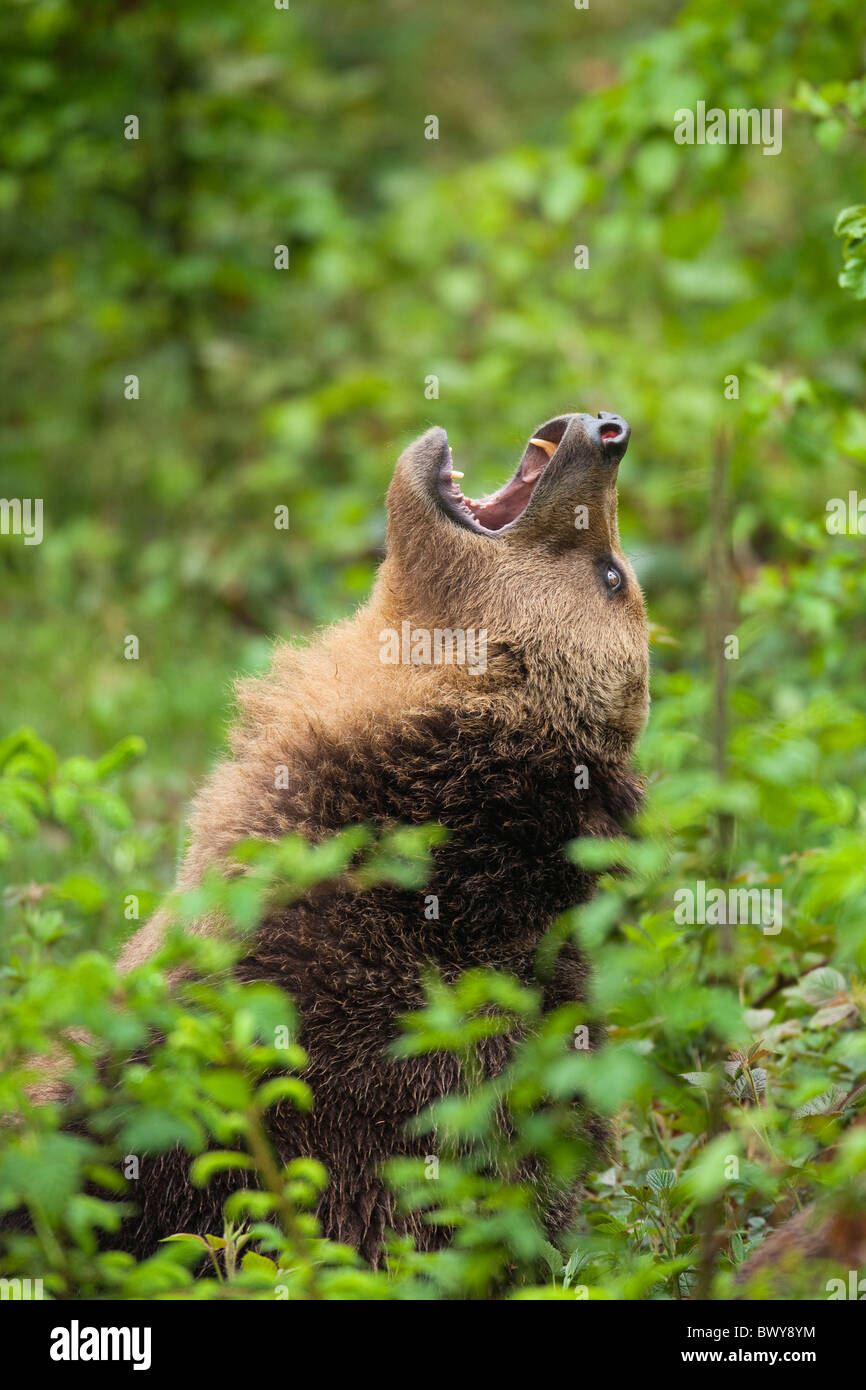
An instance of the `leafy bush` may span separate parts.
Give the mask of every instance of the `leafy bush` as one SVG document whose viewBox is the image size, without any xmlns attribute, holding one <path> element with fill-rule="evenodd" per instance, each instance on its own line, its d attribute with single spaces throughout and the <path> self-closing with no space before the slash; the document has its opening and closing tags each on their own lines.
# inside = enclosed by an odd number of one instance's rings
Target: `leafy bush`
<svg viewBox="0 0 866 1390">
<path fill-rule="evenodd" d="M 406 1019 L 397 1050 L 405 1054 L 454 1051 L 470 1078 L 478 1038 L 518 1027 L 523 1036 L 504 1075 L 439 1102 L 417 1125 L 432 1136 L 427 1160 L 393 1159 L 387 1174 L 402 1203 L 455 1230 L 449 1250 L 415 1253 L 408 1239 L 392 1239 L 382 1269 L 370 1270 L 351 1249 L 322 1239 L 312 1212 L 327 1174 L 311 1159 L 278 1168 L 267 1138 L 267 1110 L 277 1102 L 310 1106 L 291 1002 L 276 987 L 236 982 L 229 972 L 266 905 L 295 895 L 337 874 L 352 876 L 359 891 L 382 878 L 421 887 L 432 840 L 429 831 L 397 832 L 376 841 L 358 827 L 314 847 L 298 838 L 239 846 L 243 876 L 213 880 L 173 901 L 175 925 L 158 957 L 121 978 L 88 924 L 111 891 L 97 869 L 9 895 L 20 930 L 11 940 L 0 1020 L 3 1054 L 0 1206 L 28 1208 L 33 1230 L 6 1236 L 3 1274 L 40 1277 L 52 1296 L 318 1298 L 637 1298 L 729 1295 L 732 1270 L 761 1238 L 775 1206 L 804 1204 L 818 1189 L 853 1190 L 864 1160 L 863 1130 L 845 1126 L 864 1087 L 862 940 L 844 927 L 862 911 L 864 867 L 845 798 L 820 798 L 823 833 L 804 854 L 736 865 L 731 882 L 762 880 L 783 884 L 787 942 L 781 953 L 759 926 L 676 926 L 671 899 L 712 857 L 712 827 L 733 822 L 733 844 L 763 794 L 779 799 L 778 787 L 741 773 L 725 782 L 682 767 L 689 747 L 664 737 L 666 751 L 637 842 L 577 841 L 569 851 L 587 867 L 612 870 L 596 900 L 560 918 L 538 952 L 541 979 L 562 942 L 576 932 L 598 962 L 594 1005 L 610 1024 L 606 1046 L 591 1054 L 574 1042 L 592 1012 L 579 1004 L 542 1016 L 539 993 L 493 971 L 473 971 L 451 986 L 431 976 L 424 1009 Z M 123 800 L 103 787 L 140 748 L 127 742 L 98 761 L 60 761 L 26 730 L 6 741 L 1 791 L 12 842 L 41 828 L 95 848 L 101 823 L 100 863 L 111 863 L 127 831 Z M 109 1249 L 129 1204 L 140 1157 L 179 1145 L 189 1154 L 193 1182 L 206 1184 L 224 1168 L 247 1170 L 250 1184 L 225 1202 L 225 1225 L 207 1238 L 177 1232 L 146 1262 Z M 546 1242 L 535 1210 L 536 1183 L 573 1184 L 587 1157 L 576 1116 L 584 1103 L 618 1124 L 617 1161 L 590 1175 L 573 1231 L 559 1251 Z M 30 1090 L 43 1074 L 32 1058 L 65 1055 L 66 1102 L 34 1105 Z M 230 938 L 189 937 L 183 925 L 216 907 L 236 925 Z M 169 978 L 182 966 L 203 977 L 170 987 Z M 496 1117 L 503 1108 L 512 1133 L 504 1144 Z M 789 814 L 803 823 L 796 797 Z"/>
</svg>

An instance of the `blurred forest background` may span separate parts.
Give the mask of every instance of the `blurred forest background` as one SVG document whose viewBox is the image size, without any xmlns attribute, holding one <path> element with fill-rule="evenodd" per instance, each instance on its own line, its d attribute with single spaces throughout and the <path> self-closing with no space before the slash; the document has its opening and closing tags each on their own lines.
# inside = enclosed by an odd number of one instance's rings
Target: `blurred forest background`
<svg viewBox="0 0 866 1390">
<path fill-rule="evenodd" d="M 657 1276 L 610 1275 L 609 1297 L 708 1290 L 720 1258 L 736 1264 L 786 1193 L 803 1202 L 829 1180 L 852 1183 L 865 1158 L 849 1099 L 865 1077 L 866 715 L 863 696 L 866 589 L 862 536 L 827 533 L 826 502 L 866 488 L 865 38 L 860 0 L 715 0 L 477 5 L 252 3 L 8 0 L 0 65 L 0 251 L 4 271 L 1 496 L 44 498 L 44 543 L 0 536 L 2 715 L 0 826 L 5 863 L 6 977 L 19 987 L 54 952 L 110 947 L 130 929 L 121 905 L 135 891 L 143 916 L 171 884 L 187 799 L 223 744 L 233 676 L 264 668 L 272 635 L 301 638 L 365 598 L 384 542 L 384 494 L 401 447 L 433 422 L 445 426 L 472 496 L 508 477 L 533 426 L 559 411 L 615 409 L 633 425 L 621 474 L 620 532 L 646 593 L 653 630 L 653 708 L 640 759 L 650 787 L 646 856 L 580 920 L 599 960 L 599 1004 L 614 1026 L 599 1100 L 625 1114 L 623 1171 L 602 1175 L 588 1199 Z M 786 922 L 779 936 L 674 925 L 672 891 L 699 879 L 782 888 Z M 742 1107 L 744 1183 L 733 1200 L 697 1160 L 714 1143 L 699 1083 L 681 1079 L 763 1039 L 762 1066 L 731 1071 L 730 1104 Z M 783 147 L 675 144 L 674 111 L 696 106 L 784 108 Z M 691 1260 L 704 1200 L 726 1240 Z M 699 1177 L 677 1206 L 670 1186 L 698 1163 Z M 815 1159 L 842 1132 L 838 1169 Z M 277 505 L 290 508 L 290 530 L 274 529 Z M 124 659 L 126 635 L 139 637 L 139 660 Z M 724 638 L 738 637 L 739 658 L 724 660 Z M 289 247 L 289 269 L 274 268 L 276 246 Z M 575 246 L 589 247 L 589 268 L 575 269 Z M 139 139 L 123 138 L 127 116 L 138 116 Z M 129 374 L 139 377 L 139 399 L 124 397 Z M 758 1138 L 750 1099 L 767 1112 Z"/>
</svg>

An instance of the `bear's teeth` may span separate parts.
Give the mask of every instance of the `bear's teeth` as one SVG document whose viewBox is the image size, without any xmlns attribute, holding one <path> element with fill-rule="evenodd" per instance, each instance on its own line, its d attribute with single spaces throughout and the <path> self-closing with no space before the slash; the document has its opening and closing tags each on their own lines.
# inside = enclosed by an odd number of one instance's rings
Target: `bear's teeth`
<svg viewBox="0 0 866 1390">
<path fill-rule="evenodd" d="M 452 473 L 451 475 L 452 479 L 462 479 L 466 476 L 463 472 L 452 469 Z"/>
<path fill-rule="evenodd" d="M 550 441 L 539 438 L 531 438 L 529 443 L 541 448 L 547 454 L 548 458 L 552 458 L 557 446 Z"/>
</svg>

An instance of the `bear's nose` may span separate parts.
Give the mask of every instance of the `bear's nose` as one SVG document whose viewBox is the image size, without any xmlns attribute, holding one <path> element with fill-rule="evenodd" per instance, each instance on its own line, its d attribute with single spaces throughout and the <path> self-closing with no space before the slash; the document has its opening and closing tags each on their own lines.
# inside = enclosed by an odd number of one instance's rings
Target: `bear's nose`
<svg viewBox="0 0 866 1390">
<path fill-rule="evenodd" d="M 630 437 L 630 426 L 622 416 L 608 411 L 600 411 L 597 417 L 587 414 L 581 414 L 580 418 L 588 435 L 600 443 L 607 459 L 612 462 L 619 462 L 625 453 Z"/>
</svg>

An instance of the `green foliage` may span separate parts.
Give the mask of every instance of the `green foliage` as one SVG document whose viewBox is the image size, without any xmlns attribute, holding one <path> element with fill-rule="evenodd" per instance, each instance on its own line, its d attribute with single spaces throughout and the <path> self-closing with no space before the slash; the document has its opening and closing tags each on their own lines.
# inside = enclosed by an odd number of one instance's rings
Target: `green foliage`
<svg viewBox="0 0 866 1390">
<path fill-rule="evenodd" d="M 6 8 L 0 74 L 0 249 L 7 275 L 0 494 L 44 497 L 43 544 L 1 534 L 4 729 L 0 752 L 0 859 L 4 868 L 0 1109 L 19 1120 L 0 1127 L 0 1205 L 28 1204 L 35 1232 L 6 1238 L 2 1272 L 43 1276 L 51 1296 L 602 1299 L 726 1297 L 733 1271 L 780 1213 L 829 1190 L 853 1204 L 862 1170 L 866 945 L 863 529 L 828 530 L 828 504 L 865 487 L 863 95 L 860 5 L 656 0 L 638 16 L 621 0 L 583 12 L 513 0 L 491 21 L 453 0 L 376 25 L 352 6 L 335 26 L 329 7 L 149 7 L 18 0 Z M 451 1250 L 424 1256 L 395 1240 L 380 1271 L 319 1236 L 312 1210 L 325 1176 L 309 1161 L 277 1172 L 265 1135 L 271 1105 L 308 1105 L 291 1004 L 278 991 L 222 979 L 272 894 L 286 900 L 335 875 L 359 890 L 381 878 L 420 890 L 437 829 L 379 837 L 357 826 L 315 849 L 298 839 L 238 847 L 238 874 L 174 901 L 178 922 L 216 908 L 237 925 L 237 939 L 170 938 L 159 959 L 120 979 L 115 950 L 172 885 L 185 804 L 223 735 L 230 678 L 265 665 L 272 632 L 291 638 L 346 612 L 366 593 L 384 537 L 383 494 L 400 446 L 430 423 L 445 424 L 474 496 L 499 483 L 536 422 L 570 409 L 621 409 L 634 428 L 621 479 L 621 532 L 646 590 L 653 627 L 653 710 L 640 753 L 649 795 L 635 843 L 573 845 L 570 854 L 606 874 L 596 901 L 558 921 L 538 951 L 541 974 L 573 933 L 597 961 L 593 1006 L 542 1018 L 536 994 L 494 974 L 427 982 L 427 1006 L 405 1022 L 403 1053 L 454 1049 L 471 1076 L 477 1040 L 517 1022 L 524 1037 L 504 1078 L 443 1102 L 435 1119 L 438 1178 L 405 1161 L 391 1165 L 400 1201 L 456 1228 Z M 208 1241 L 177 1234 L 147 1263 L 97 1248 L 97 1233 L 117 1231 L 123 1157 L 182 1144 L 201 1183 L 232 1163 L 251 1176 Z M 566 1182 L 583 1160 L 574 1120 L 584 1101 L 614 1123 L 611 1161 L 589 1177 L 571 1237 L 555 1252 L 539 1233 L 526 1165 L 547 1183 Z M 673 144 L 674 111 L 701 100 L 725 108 L 784 108 L 784 149 Z M 677 920 L 677 894 L 702 882 L 707 891 L 758 888 L 781 893 L 782 929 Z M 34 1058 L 55 1047 L 69 1059 L 70 1105 L 33 1105 Z M 598 1016 L 610 1029 L 605 1049 L 591 1056 L 571 1044 Z M 210 980 L 170 992 L 167 976 L 185 962 Z M 108 1061 L 103 1072 L 75 1029 L 100 1037 Z M 502 1107 L 515 1137 L 504 1151 L 492 1117 Z M 423 140 L 423 113 L 440 115 L 440 140 Z M 275 245 L 290 247 L 290 270 L 274 269 Z M 589 246 L 590 270 L 574 269 L 576 244 Z M 123 139 L 127 113 L 140 118 L 139 140 Z M 87 1115 L 87 1142 L 61 1126 Z M 127 1062 L 156 1034 L 146 1061 Z"/>
<path fill-rule="evenodd" d="M 543 1015 L 539 993 L 493 971 L 471 971 L 451 986 L 431 975 L 424 1009 L 406 1018 L 396 1054 L 455 1052 L 468 1088 L 441 1101 L 415 1124 L 434 1150 L 426 1160 L 393 1160 L 386 1173 L 403 1207 L 454 1230 L 449 1250 L 419 1255 L 404 1238 L 391 1240 L 383 1269 L 370 1271 L 353 1251 L 322 1239 L 312 1212 L 327 1175 L 312 1159 L 278 1167 L 267 1138 L 267 1112 L 276 1104 L 311 1107 L 291 1002 L 272 986 L 238 983 L 226 974 L 262 911 L 336 875 L 359 892 L 377 880 L 416 884 L 433 835 L 425 828 L 380 837 L 356 827 L 314 847 L 293 836 L 277 844 L 243 843 L 237 851 L 240 878 L 214 878 L 173 902 L 174 926 L 160 955 L 121 978 L 109 954 L 77 941 L 80 898 L 43 885 L 54 929 L 47 939 L 38 910 L 21 895 L 9 906 L 21 919 L 0 1008 L 0 1043 L 6 1060 L 0 1102 L 11 1122 L 0 1129 L 0 1209 L 27 1206 L 34 1233 L 7 1235 L 3 1273 L 42 1277 L 51 1296 L 315 1298 L 683 1298 L 707 1285 L 720 1298 L 780 1199 L 803 1202 L 819 1187 L 854 1192 L 864 1156 L 862 1131 L 846 1126 L 864 1091 L 862 937 L 836 942 L 831 966 L 817 952 L 831 942 L 819 911 L 796 908 L 784 950 L 757 927 L 677 926 L 671 904 L 678 887 L 712 858 L 706 830 L 739 803 L 744 818 L 752 802 L 736 786 L 667 765 L 658 749 L 663 777 L 650 797 L 642 840 L 576 843 L 570 851 L 582 864 L 614 870 L 596 901 L 559 919 L 538 953 L 541 978 L 559 944 L 573 934 L 591 945 L 599 962 L 595 1005 L 608 1020 L 609 1038 L 600 1052 L 588 1053 L 579 1038 L 593 1011 L 579 1004 Z M 104 1247 L 135 1195 L 123 1178 L 131 1156 L 179 1146 L 189 1153 L 192 1182 L 205 1186 L 226 1167 L 248 1172 L 250 1185 L 226 1200 L 224 1228 L 206 1237 L 175 1232 L 158 1255 L 139 1264 Z M 766 876 L 783 883 L 786 904 L 807 903 L 828 872 L 859 918 L 865 905 L 862 862 L 843 823 L 806 855 L 788 857 Z M 617 1161 L 590 1176 L 574 1229 L 559 1253 L 546 1241 L 536 1213 L 537 1190 L 570 1189 L 589 1157 L 581 1128 L 586 1105 L 619 1124 Z M 46 788 L 33 819 L 49 833 L 56 817 L 53 785 L 65 767 L 26 731 L 7 741 L 6 777 Z M 65 1055 L 66 1103 L 34 1104 L 29 1088 L 41 1078 L 33 1054 Z M 505 1073 L 485 1081 L 475 1058 L 478 1041 L 508 1031 L 522 1038 Z M 232 936 L 204 939 L 182 929 L 204 911 L 217 911 L 238 929 Z M 729 1233 L 723 1249 L 706 1254 L 706 1212 Z M 180 965 L 208 978 L 169 986 Z M 59 1127 L 87 1116 L 88 1139 Z M 116 751 L 90 768 L 122 761 Z"/>
<path fill-rule="evenodd" d="M 837 236 L 843 239 L 844 268 L 839 277 L 839 282 L 842 287 L 850 290 L 858 300 L 866 298 L 866 205 L 861 204 L 843 210 L 837 218 L 834 230 Z"/>
<path fill-rule="evenodd" d="M 24 947 L 6 970 L 15 987 L 0 996 L 0 1043 L 5 1061 L 0 1100 L 7 1121 L 0 1132 L 0 1211 L 28 1210 L 34 1232 L 7 1235 L 4 1268 L 12 1274 L 35 1270 L 51 1296 L 220 1297 L 223 1283 L 240 1297 L 382 1297 L 385 1277 L 364 1269 L 354 1252 L 321 1239 L 309 1211 L 327 1178 L 319 1163 L 301 1159 L 280 1171 L 267 1139 L 266 1114 L 277 1104 L 308 1110 L 315 1100 L 299 1075 L 307 1059 L 295 1040 L 296 1024 L 292 1002 L 273 986 L 239 983 L 227 972 L 243 953 L 245 936 L 269 902 L 288 900 L 339 872 L 360 890 L 375 881 L 413 882 L 435 836 L 423 828 L 383 835 L 376 844 L 364 829 L 344 833 L 314 847 L 293 836 L 277 845 L 243 843 L 237 856 L 242 878 L 208 880 L 201 894 L 179 895 L 172 905 L 172 928 L 158 956 L 120 977 L 109 955 L 90 947 L 62 960 L 48 952 L 30 905 L 18 900 Z M 158 1256 L 137 1265 L 129 1256 L 98 1249 L 99 1232 L 116 1232 L 135 1195 L 127 1165 L 139 1154 L 155 1155 L 178 1145 L 189 1151 L 191 1181 L 203 1187 L 225 1168 L 249 1171 L 251 1188 L 235 1193 L 226 1203 L 226 1230 L 203 1239 L 177 1231 Z M 53 1056 L 69 1092 L 64 1102 L 39 1104 L 31 1088 L 45 1077 L 37 1056 Z M 217 909 L 236 930 L 232 935 L 204 940 L 184 930 L 200 914 L 203 905 Z M 59 769 L 50 751 L 25 730 L 17 744 L 46 756 L 10 762 L 17 773 L 37 769 L 47 778 Z M 57 910 L 54 941 L 77 936 L 64 914 L 79 905 L 68 896 Z M 203 1250 L 212 1258 L 212 1279 L 191 1280 Z M 206 978 L 170 985 L 179 966 Z M 52 799 L 39 808 L 47 828 L 52 827 Z M 86 1116 L 91 1138 L 68 1130 Z M 252 896 L 236 893 L 238 881 L 254 883 Z"/>
</svg>

